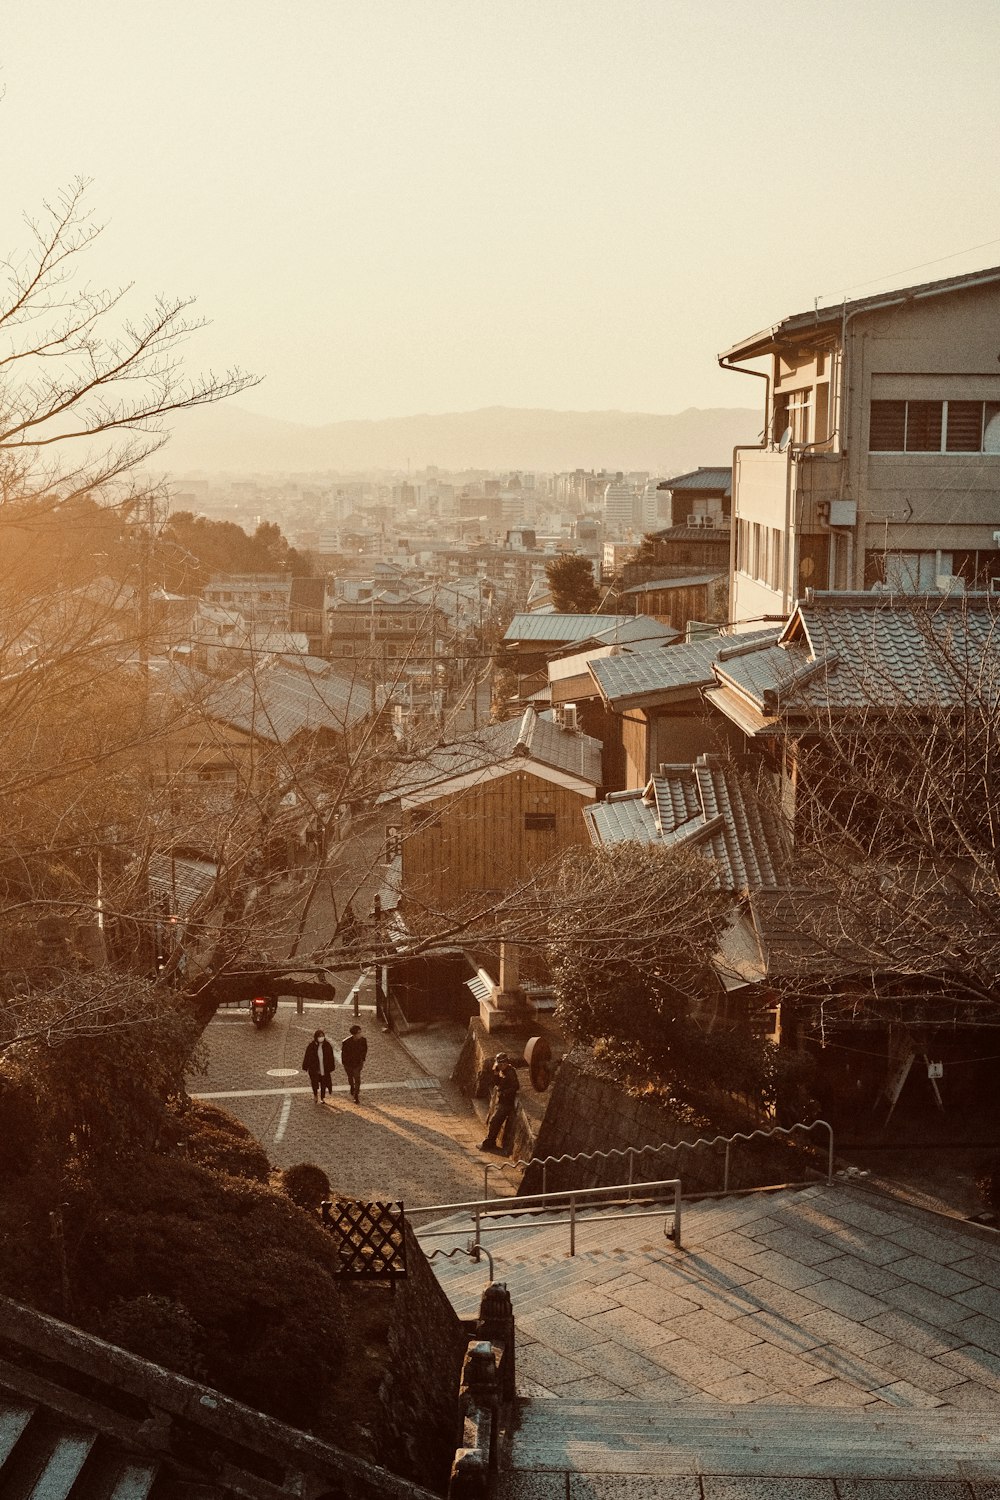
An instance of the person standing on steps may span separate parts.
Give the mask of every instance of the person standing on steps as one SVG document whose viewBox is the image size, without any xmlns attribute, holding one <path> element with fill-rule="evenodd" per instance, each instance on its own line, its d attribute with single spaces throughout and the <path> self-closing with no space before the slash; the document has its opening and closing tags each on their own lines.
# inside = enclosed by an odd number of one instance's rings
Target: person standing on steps
<svg viewBox="0 0 1000 1500">
<path fill-rule="evenodd" d="M 334 1049 L 322 1030 L 317 1030 L 306 1048 L 301 1070 L 308 1072 L 314 1099 L 324 1103 L 327 1093 L 332 1093 L 332 1075 L 335 1065 Z"/>
<path fill-rule="evenodd" d="M 367 1041 L 359 1024 L 355 1024 L 350 1027 L 349 1035 L 343 1040 L 341 1047 L 341 1061 L 346 1073 L 354 1103 L 360 1103 L 361 1072 L 367 1055 Z"/>
<path fill-rule="evenodd" d="M 494 1092 L 487 1124 L 486 1136 L 480 1145 L 479 1150 L 497 1150 L 500 1134 L 507 1122 L 513 1115 L 519 1090 L 519 1081 L 515 1070 L 507 1054 L 502 1052 L 497 1055 L 490 1072 L 490 1078 Z"/>
</svg>

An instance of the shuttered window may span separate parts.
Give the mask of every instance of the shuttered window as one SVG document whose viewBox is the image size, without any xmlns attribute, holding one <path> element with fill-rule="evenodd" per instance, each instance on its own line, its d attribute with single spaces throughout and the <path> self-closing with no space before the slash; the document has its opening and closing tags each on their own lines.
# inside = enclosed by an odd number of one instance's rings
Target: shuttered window
<svg viewBox="0 0 1000 1500">
<path fill-rule="evenodd" d="M 907 410 L 905 452 L 941 452 L 942 442 L 943 403 L 938 401 L 907 401 Z"/>
<path fill-rule="evenodd" d="M 906 402 L 901 400 L 874 400 L 871 405 L 869 452 L 904 452 L 906 424 Z"/>
<path fill-rule="evenodd" d="M 982 445 L 983 417 L 983 403 L 979 401 L 949 401 L 947 405 L 947 422 L 946 449 L 950 452 L 980 452 Z"/>
<path fill-rule="evenodd" d="M 992 420 L 1000 408 L 997 403 L 969 400 L 930 401 L 926 400 L 873 400 L 870 407 L 869 453 L 966 453 L 995 452 L 1000 447 Z"/>
</svg>

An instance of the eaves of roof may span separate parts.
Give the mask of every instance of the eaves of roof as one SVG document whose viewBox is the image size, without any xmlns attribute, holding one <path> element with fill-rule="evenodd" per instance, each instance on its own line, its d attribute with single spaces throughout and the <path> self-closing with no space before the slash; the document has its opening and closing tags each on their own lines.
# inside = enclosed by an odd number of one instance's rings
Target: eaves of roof
<svg viewBox="0 0 1000 1500">
<path fill-rule="evenodd" d="M 731 493 L 732 467 L 701 467 L 692 471 L 660 481 L 658 488 L 664 489 L 690 491 L 716 489 L 722 489 L 727 493 Z"/>
<path fill-rule="evenodd" d="M 707 585 L 719 577 L 720 573 L 709 573 L 677 578 L 663 578 L 649 581 L 632 586 L 622 591 L 626 595 L 635 595 L 664 590 L 687 588 Z"/>
<path fill-rule="evenodd" d="M 735 344 L 718 355 L 720 360 L 744 359 L 768 352 L 803 334 L 822 336 L 840 331 L 845 316 L 851 317 L 911 301 L 946 295 L 1000 281 L 1000 267 L 992 267 L 976 272 L 937 280 L 845 302 L 838 306 L 812 310 L 789 316 Z"/>
</svg>

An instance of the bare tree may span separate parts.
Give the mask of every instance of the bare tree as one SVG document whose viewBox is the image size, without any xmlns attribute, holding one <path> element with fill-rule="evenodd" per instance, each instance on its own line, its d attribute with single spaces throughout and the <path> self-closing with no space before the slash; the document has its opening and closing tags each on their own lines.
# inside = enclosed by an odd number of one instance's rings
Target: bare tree
<svg viewBox="0 0 1000 1500">
<path fill-rule="evenodd" d="M 191 378 L 180 359 L 187 339 L 201 326 L 188 299 L 157 299 L 145 313 L 129 313 L 130 287 L 100 291 L 85 280 L 86 254 L 101 231 L 86 208 L 86 183 L 80 180 L 26 223 L 26 244 L 0 265 L 0 839 L 0 966 L 6 1000 L 0 1020 L 0 1045 L 31 1035 L 71 1034 L 110 1012 L 96 986 L 80 982 L 79 1003 L 66 990 L 69 978 L 105 961 L 106 894 L 120 899 L 153 814 L 147 755 L 155 727 L 150 722 L 146 672 L 149 650 L 147 521 L 153 503 L 136 470 L 165 440 L 164 419 L 180 411 L 224 399 L 255 382 L 237 370 Z"/>
<path fill-rule="evenodd" d="M 992 596 L 961 599 L 913 598 L 870 604 L 868 629 L 858 635 L 854 650 L 819 662 L 811 681 L 783 701 L 782 722 L 787 764 L 794 764 L 796 861 L 787 890 L 770 901 L 770 919 L 794 960 L 786 982 L 831 1017 L 840 1013 L 919 1022 L 995 1023 L 1000 1010 L 1000 623 Z"/>
</svg>

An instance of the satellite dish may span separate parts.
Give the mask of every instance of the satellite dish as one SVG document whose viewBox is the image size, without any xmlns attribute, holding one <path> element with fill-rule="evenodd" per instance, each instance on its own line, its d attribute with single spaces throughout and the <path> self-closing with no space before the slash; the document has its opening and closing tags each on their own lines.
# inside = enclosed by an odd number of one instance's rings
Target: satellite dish
<svg viewBox="0 0 1000 1500">
<path fill-rule="evenodd" d="M 554 1068 L 551 1047 L 544 1037 L 533 1037 L 527 1043 L 524 1050 L 524 1059 L 528 1066 L 532 1086 L 538 1092 L 545 1092 L 551 1084 Z"/>
<path fill-rule="evenodd" d="M 788 447 L 791 440 L 792 430 L 789 425 L 783 432 L 778 445 L 779 451 L 784 452 Z"/>
</svg>

